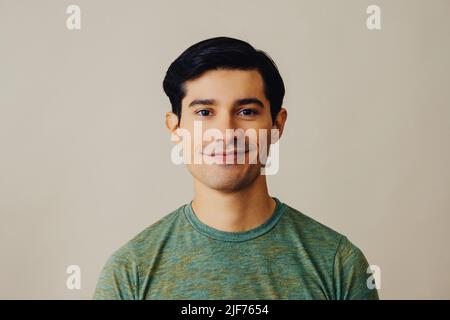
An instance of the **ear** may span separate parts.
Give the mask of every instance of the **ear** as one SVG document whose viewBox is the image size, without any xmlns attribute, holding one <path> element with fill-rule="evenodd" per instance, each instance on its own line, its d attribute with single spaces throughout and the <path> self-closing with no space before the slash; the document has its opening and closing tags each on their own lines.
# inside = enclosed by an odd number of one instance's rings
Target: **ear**
<svg viewBox="0 0 450 320">
<path fill-rule="evenodd" d="M 281 108 L 276 117 L 274 124 L 273 123 L 272 129 L 278 129 L 278 134 L 279 132 L 278 139 L 281 138 L 284 128 L 285 123 L 287 118 L 287 111 L 285 108 Z M 273 141 L 270 143 L 275 143 L 278 141 Z"/>
<path fill-rule="evenodd" d="M 176 130 L 179 127 L 178 122 L 178 117 L 175 113 L 171 112 L 166 112 L 165 117 L 165 124 L 167 128 L 171 134 L 176 136 L 179 142 L 181 139 L 177 133 Z"/>
</svg>

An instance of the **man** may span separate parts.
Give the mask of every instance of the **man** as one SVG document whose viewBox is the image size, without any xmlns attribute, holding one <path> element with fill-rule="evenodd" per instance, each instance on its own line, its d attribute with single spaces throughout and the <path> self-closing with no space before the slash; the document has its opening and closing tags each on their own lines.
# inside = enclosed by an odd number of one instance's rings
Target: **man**
<svg viewBox="0 0 450 320">
<path fill-rule="evenodd" d="M 166 114 L 166 125 L 172 135 L 183 141 L 184 161 L 193 178 L 195 193 L 191 202 L 178 208 L 141 232 L 112 255 L 102 270 L 94 295 L 94 299 L 378 299 L 377 290 L 368 288 L 368 264 L 362 252 L 344 236 L 314 220 L 269 194 L 265 176 L 260 170 L 268 164 L 264 160 L 268 150 L 263 148 L 263 137 L 268 137 L 268 145 L 276 143 L 277 138 L 265 133 L 275 130 L 280 138 L 288 115 L 282 104 L 285 90 L 283 81 L 275 64 L 267 54 L 240 40 L 224 37 L 219 37 L 202 41 L 190 47 L 173 62 L 167 72 L 162 86 L 171 101 L 172 111 Z M 213 149 L 205 147 L 204 141 L 194 142 L 181 131 L 194 134 L 195 126 L 200 123 L 204 131 L 211 130 L 217 134 L 212 141 L 215 145 Z M 226 135 L 227 129 L 253 130 L 264 133 L 254 140 L 244 135 L 244 148 L 237 147 L 239 135 Z M 230 157 L 237 160 L 238 155 L 244 157 L 244 163 L 220 161 Z M 258 154 L 260 161 L 250 161 L 251 152 Z M 191 161 L 200 155 L 203 162 Z"/>
</svg>

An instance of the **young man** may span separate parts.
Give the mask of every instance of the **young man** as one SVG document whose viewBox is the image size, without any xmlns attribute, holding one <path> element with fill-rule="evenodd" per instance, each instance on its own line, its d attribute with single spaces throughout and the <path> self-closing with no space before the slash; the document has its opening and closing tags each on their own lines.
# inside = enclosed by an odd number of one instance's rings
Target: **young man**
<svg viewBox="0 0 450 320">
<path fill-rule="evenodd" d="M 195 194 L 191 202 L 178 208 L 141 232 L 112 255 L 102 270 L 94 295 L 94 299 L 378 299 L 377 290 L 368 288 L 368 263 L 361 251 L 344 236 L 269 195 L 265 175 L 260 171 L 267 163 L 263 161 L 250 161 L 250 155 L 268 154 L 262 144 L 265 133 L 270 146 L 277 141 L 266 133 L 273 129 L 281 136 L 288 112 L 282 106 L 285 91 L 283 81 L 275 64 L 268 55 L 243 41 L 225 37 L 218 37 L 199 42 L 186 50 L 169 66 L 163 85 L 172 105 L 172 112 L 166 113 L 166 124 L 171 134 L 183 140 L 183 153 L 190 147 L 185 163 L 193 178 Z M 195 142 L 179 132 L 194 133 L 196 124 L 201 124 L 204 131 L 211 130 L 216 133 L 216 149 L 206 148 L 203 140 Z M 244 148 L 236 147 L 238 135 L 226 135 L 227 129 L 253 130 L 264 133 L 258 140 L 244 138 Z M 219 161 L 230 157 L 236 161 L 238 154 L 244 157 L 244 163 Z M 190 161 L 200 155 L 203 162 Z"/>
</svg>

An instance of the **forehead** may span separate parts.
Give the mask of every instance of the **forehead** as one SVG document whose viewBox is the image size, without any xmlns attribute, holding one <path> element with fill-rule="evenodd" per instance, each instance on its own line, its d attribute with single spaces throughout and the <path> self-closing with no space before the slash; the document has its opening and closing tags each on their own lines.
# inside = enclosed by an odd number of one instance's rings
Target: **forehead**
<svg viewBox="0 0 450 320">
<path fill-rule="evenodd" d="M 199 77 L 195 79 L 187 81 L 185 85 L 186 92 L 185 99 L 200 98 L 230 99 L 246 97 L 247 96 L 255 96 L 264 99 L 264 83 L 260 73 L 256 70 L 236 70 L 210 70 L 206 72 Z"/>
</svg>

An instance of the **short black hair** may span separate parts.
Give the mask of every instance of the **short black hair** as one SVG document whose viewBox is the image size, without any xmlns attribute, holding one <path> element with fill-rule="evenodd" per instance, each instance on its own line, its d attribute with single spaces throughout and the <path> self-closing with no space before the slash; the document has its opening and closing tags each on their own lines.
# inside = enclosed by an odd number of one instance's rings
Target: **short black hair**
<svg viewBox="0 0 450 320">
<path fill-rule="evenodd" d="M 248 43 L 242 40 L 228 37 L 216 37 L 201 41 L 191 46 L 182 53 L 176 60 L 172 62 L 167 71 L 163 83 L 163 88 L 170 101 L 172 107 L 172 111 L 181 119 L 181 103 L 186 94 L 185 82 L 199 77 L 205 72 L 209 70 L 231 69 L 244 70 L 257 70 L 261 74 L 264 84 L 264 92 L 267 99 L 270 103 L 272 122 L 274 122 L 277 115 L 281 108 L 285 92 L 284 84 L 281 76 L 275 63 L 268 54 L 261 50 L 256 49 Z"/>
</svg>

